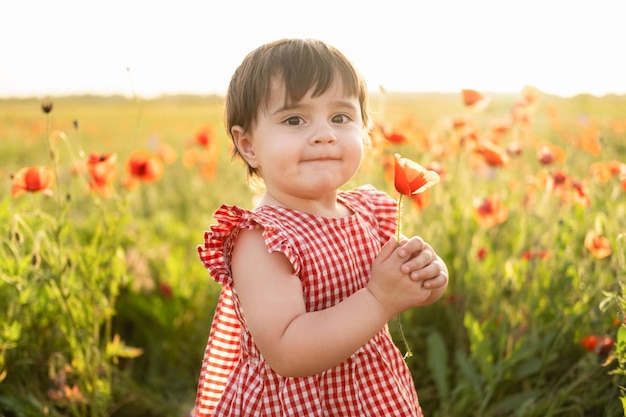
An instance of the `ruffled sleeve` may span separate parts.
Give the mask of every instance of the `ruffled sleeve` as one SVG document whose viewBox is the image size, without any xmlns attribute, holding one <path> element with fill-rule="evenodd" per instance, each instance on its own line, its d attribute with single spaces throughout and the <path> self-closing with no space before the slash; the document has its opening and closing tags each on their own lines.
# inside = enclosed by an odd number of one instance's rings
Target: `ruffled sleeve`
<svg viewBox="0 0 626 417">
<path fill-rule="evenodd" d="M 342 198 L 351 205 L 354 210 L 359 212 L 359 214 L 368 220 L 378 234 L 381 244 L 386 243 L 390 237 L 395 236 L 397 229 L 397 220 L 398 212 L 396 200 L 392 199 L 388 194 L 378 190 L 371 185 L 364 185 L 353 190 L 342 193 Z"/>
<path fill-rule="evenodd" d="M 214 214 L 217 224 L 211 226 L 204 234 L 204 243 L 198 246 L 198 252 L 201 262 L 207 269 L 214 280 L 223 285 L 232 286 L 232 278 L 230 275 L 230 254 L 232 251 L 232 243 L 235 239 L 240 225 L 244 220 L 244 210 L 235 206 L 222 205 Z"/>
<path fill-rule="evenodd" d="M 299 254 L 294 250 L 294 246 L 286 234 L 284 225 L 280 224 L 274 213 L 264 211 L 272 208 L 261 208 L 254 211 L 246 210 L 236 206 L 222 205 L 213 215 L 218 224 L 212 225 L 204 235 L 204 244 L 197 246 L 200 259 L 209 272 L 212 278 L 218 283 L 232 287 L 231 258 L 233 247 L 238 234 L 243 229 L 249 229 L 262 228 L 264 240 L 269 252 L 279 252 L 284 254 L 293 266 L 294 274 L 299 274 L 301 265 Z"/>
</svg>

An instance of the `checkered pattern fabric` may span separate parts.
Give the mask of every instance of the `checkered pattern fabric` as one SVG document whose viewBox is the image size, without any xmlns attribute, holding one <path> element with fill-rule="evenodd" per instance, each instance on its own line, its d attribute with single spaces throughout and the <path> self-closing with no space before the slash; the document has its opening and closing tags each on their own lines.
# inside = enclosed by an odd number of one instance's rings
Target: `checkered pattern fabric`
<svg viewBox="0 0 626 417">
<path fill-rule="evenodd" d="M 212 325 L 202 367 L 193 417 L 221 416 L 259 416 L 268 417 L 319 416 L 366 417 L 422 415 L 410 372 L 385 327 L 367 343 L 341 364 L 320 374 L 308 377 L 294 378 L 280 376 L 267 365 L 247 330 L 230 273 L 230 257 L 237 234 L 241 229 L 262 228 L 268 249 L 272 252 L 281 252 L 288 258 L 302 283 L 307 311 L 315 311 L 331 307 L 367 285 L 371 265 L 382 245 L 396 232 L 397 202 L 369 185 L 350 191 L 340 192 L 338 199 L 355 213 L 346 218 L 324 218 L 282 207 L 264 206 L 250 211 L 234 206 L 221 206 L 214 215 L 217 222 L 205 234 L 204 244 L 198 247 L 199 256 L 214 280 L 223 285 Z"/>
</svg>

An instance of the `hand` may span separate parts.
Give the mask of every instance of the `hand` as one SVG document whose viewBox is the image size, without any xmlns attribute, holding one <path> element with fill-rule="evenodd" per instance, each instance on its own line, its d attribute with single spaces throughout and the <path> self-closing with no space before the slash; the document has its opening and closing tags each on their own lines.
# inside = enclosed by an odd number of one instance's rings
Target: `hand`
<svg viewBox="0 0 626 417">
<path fill-rule="evenodd" d="M 422 281 L 433 278 L 434 268 L 427 268 L 427 272 L 418 272 L 415 268 L 420 266 L 423 261 L 414 258 L 423 250 L 425 245 L 423 241 L 415 239 L 404 242 L 401 246 L 397 244 L 395 238 L 391 238 L 381 249 L 379 254 L 372 264 L 371 275 L 367 288 L 378 301 L 388 314 L 390 318 L 400 313 L 423 303 L 431 297 L 431 290 L 424 287 Z M 407 279 L 413 272 L 418 275 L 416 280 Z M 403 269 L 408 262 L 408 273 Z"/>
<path fill-rule="evenodd" d="M 421 282 L 423 287 L 430 290 L 445 287 L 448 282 L 448 273 L 446 265 L 443 261 L 436 253 L 433 248 L 419 237 L 414 237 L 400 242 L 400 256 L 409 256 L 409 259 L 403 264 L 401 269 L 404 273 L 408 274 L 410 279 L 415 282 Z"/>
</svg>

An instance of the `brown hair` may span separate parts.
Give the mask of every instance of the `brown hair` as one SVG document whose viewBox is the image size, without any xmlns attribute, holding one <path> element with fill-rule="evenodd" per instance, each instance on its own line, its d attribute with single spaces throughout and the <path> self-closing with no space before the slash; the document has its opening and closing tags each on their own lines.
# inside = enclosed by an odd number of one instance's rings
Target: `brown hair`
<svg viewBox="0 0 626 417">
<path fill-rule="evenodd" d="M 272 79 L 278 78 L 283 83 L 286 93 L 287 104 L 295 103 L 302 99 L 313 88 L 312 97 L 323 95 L 331 86 L 338 75 L 347 94 L 358 98 L 364 127 L 368 127 L 369 121 L 367 110 L 367 87 L 361 76 L 348 59 L 337 49 L 319 40 L 305 39 L 283 39 L 262 45 L 248 54 L 233 74 L 226 94 L 225 105 L 225 120 L 228 135 L 232 137 L 231 130 L 233 126 L 240 126 L 246 131 L 252 128 L 260 111 L 266 110 L 270 96 Z M 258 171 L 248 165 L 248 177 L 258 176 Z M 241 156 L 236 146 L 233 150 L 233 157 Z"/>
</svg>

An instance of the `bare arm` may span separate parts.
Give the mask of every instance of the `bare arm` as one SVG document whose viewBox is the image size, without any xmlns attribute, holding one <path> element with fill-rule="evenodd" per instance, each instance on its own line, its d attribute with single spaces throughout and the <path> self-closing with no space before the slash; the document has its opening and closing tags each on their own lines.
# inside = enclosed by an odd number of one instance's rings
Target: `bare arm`
<svg viewBox="0 0 626 417">
<path fill-rule="evenodd" d="M 261 352 L 271 367 L 282 376 L 305 376 L 315 374 L 334 367 L 350 356 L 366 343 L 386 324 L 389 319 L 400 312 L 422 303 L 430 297 L 431 291 L 409 279 L 407 274 L 401 270 L 401 266 L 410 259 L 413 252 L 412 248 L 397 248 L 394 239 L 386 244 L 372 266 L 372 274 L 369 285 L 331 308 L 314 312 L 306 312 L 300 280 L 292 273 L 292 267 L 283 254 L 268 252 L 260 230 L 246 230 L 239 233 L 232 258 L 232 269 L 235 289 L 241 303 L 248 328 Z"/>
</svg>

